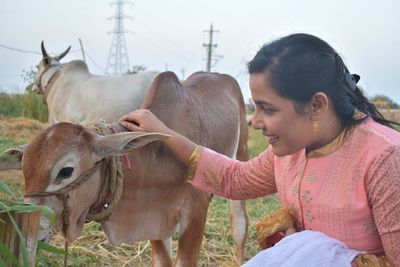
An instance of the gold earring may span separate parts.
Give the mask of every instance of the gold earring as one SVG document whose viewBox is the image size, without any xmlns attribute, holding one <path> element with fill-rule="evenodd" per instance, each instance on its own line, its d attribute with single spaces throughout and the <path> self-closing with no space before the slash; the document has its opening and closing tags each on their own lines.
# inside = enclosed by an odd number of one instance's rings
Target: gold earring
<svg viewBox="0 0 400 267">
<path fill-rule="evenodd" d="M 318 123 L 316 119 L 315 118 L 312 122 L 313 133 L 314 131 L 315 133 L 318 129 Z"/>
</svg>

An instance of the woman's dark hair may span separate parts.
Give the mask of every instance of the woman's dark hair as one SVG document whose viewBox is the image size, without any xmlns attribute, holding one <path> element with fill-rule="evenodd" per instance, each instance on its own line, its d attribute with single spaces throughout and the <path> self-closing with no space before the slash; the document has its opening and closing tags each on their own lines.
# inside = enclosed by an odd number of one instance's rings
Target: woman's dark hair
<svg viewBox="0 0 400 267">
<path fill-rule="evenodd" d="M 365 97 L 360 87 L 355 84 L 360 77 L 350 74 L 342 59 L 332 47 L 326 42 L 315 36 L 302 33 L 290 35 L 276 40 L 263 46 L 257 53 L 255 57 L 248 63 L 248 69 L 250 74 L 267 72 L 272 87 L 283 97 L 294 100 L 298 104 L 303 105 L 310 101 L 314 94 L 318 92 L 323 92 L 329 96 L 333 102 L 335 110 L 342 122 L 345 126 L 359 123 L 361 120 L 357 120 L 352 118 L 355 108 L 366 114 L 378 122 L 392 128 L 392 124 L 399 124 L 392 121 L 386 120 L 373 104 Z"/>
</svg>

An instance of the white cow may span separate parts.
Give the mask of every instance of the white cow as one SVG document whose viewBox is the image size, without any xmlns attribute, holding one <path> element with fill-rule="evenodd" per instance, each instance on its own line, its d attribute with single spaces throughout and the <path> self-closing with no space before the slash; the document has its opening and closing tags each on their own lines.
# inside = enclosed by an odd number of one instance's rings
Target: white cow
<svg viewBox="0 0 400 267">
<path fill-rule="evenodd" d="M 49 121 L 50 125 L 59 122 L 69 122 L 85 124 L 101 120 L 108 122 L 113 122 L 123 115 L 138 108 L 141 104 L 152 82 L 158 73 L 156 72 L 144 72 L 116 77 L 94 75 L 89 72 L 86 63 L 80 60 L 76 60 L 63 64 L 59 62 L 69 51 L 71 46 L 58 56 L 50 57 L 46 51 L 42 40 L 41 47 L 43 57 L 38 65 L 38 73 L 34 83 L 33 90 L 38 93 L 43 95 L 43 102 L 48 105 Z M 12 158 L 22 153 L 25 146 L 10 149 L 0 154 L 0 171 L 12 169 L 21 169 L 20 162 L 12 160 Z"/>
<path fill-rule="evenodd" d="M 38 66 L 38 74 L 34 83 L 34 91 L 43 94 L 43 102 L 47 104 L 49 113 L 49 123 L 52 124 L 63 121 L 79 123 L 85 124 L 102 119 L 108 122 L 115 121 L 122 115 L 138 108 L 157 73 L 155 72 L 144 72 L 116 77 L 94 75 L 89 72 L 86 63 L 80 60 L 75 60 L 68 63 L 61 64 L 60 61 L 69 51 L 70 47 L 58 56 L 52 57 L 48 55 L 42 41 L 41 46 L 43 57 Z"/>
</svg>

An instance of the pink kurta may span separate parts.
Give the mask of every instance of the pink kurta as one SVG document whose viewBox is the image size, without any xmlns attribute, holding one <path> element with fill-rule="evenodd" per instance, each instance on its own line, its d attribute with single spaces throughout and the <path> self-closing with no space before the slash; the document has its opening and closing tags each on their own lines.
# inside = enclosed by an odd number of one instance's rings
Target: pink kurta
<svg viewBox="0 0 400 267">
<path fill-rule="evenodd" d="M 199 189 L 232 199 L 250 199 L 278 192 L 282 205 L 293 208 L 296 212 L 298 228 L 319 231 L 343 242 L 350 248 L 371 253 L 385 252 L 390 261 L 400 265 L 400 133 L 382 125 L 368 118 L 358 125 L 346 131 L 346 137 L 343 133 L 331 143 L 317 151 L 311 151 L 307 156 L 304 149 L 289 156 L 279 157 L 274 156 L 270 147 L 251 161 L 241 162 L 227 158 L 208 149 L 202 150 L 192 184 Z"/>
</svg>

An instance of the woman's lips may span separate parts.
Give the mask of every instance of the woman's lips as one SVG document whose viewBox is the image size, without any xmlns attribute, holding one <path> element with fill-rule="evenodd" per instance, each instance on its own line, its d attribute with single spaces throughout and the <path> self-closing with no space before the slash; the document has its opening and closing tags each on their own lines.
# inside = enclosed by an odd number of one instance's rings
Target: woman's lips
<svg viewBox="0 0 400 267">
<path fill-rule="evenodd" d="M 275 143 L 279 140 L 279 137 L 275 135 L 266 135 L 268 140 L 269 144 L 273 145 Z"/>
</svg>

